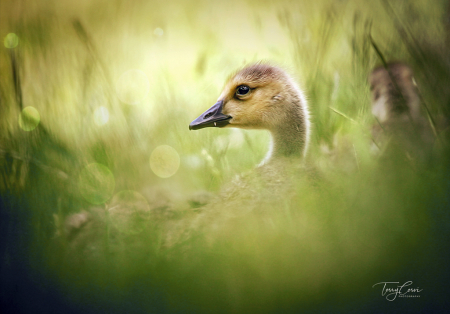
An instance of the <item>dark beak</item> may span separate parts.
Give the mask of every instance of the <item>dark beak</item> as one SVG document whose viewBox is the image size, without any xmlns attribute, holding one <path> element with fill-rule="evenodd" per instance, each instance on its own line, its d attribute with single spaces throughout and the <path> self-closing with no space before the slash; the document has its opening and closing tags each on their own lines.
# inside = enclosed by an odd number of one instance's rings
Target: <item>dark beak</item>
<svg viewBox="0 0 450 314">
<path fill-rule="evenodd" d="M 190 123 L 189 128 L 191 130 L 195 130 L 204 128 L 209 127 L 223 127 L 229 123 L 229 121 L 232 117 L 228 115 L 224 115 L 222 112 L 223 105 L 223 101 L 219 101 L 196 119 Z"/>
</svg>

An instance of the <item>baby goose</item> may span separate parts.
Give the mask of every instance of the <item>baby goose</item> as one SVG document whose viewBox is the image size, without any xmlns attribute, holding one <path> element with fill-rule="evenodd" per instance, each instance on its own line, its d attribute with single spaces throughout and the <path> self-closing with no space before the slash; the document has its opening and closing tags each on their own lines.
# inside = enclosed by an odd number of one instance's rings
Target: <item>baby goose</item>
<svg viewBox="0 0 450 314">
<path fill-rule="evenodd" d="M 402 120 L 416 122 L 422 119 L 420 112 L 420 101 L 415 84 L 411 68 L 405 64 L 398 62 L 394 62 L 387 65 L 387 70 L 384 66 L 380 66 L 374 69 L 369 76 L 369 82 L 372 93 L 372 112 L 381 124 L 394 120 Z"/>
<path fill-rule="evenodd" d="M 217 197 L 190 217 L 184 217 L 181 221 L 168 223 L 165 243 L 168 247 L 185 242 L 194 233 L 200 232 L 208 242 L 213 241 L 216 232 L 230 225 L 228 221 L 236 221 L 241 215 L 252 214 L 264 216 L 272 210 L 278 211 L 292 197 L 297 194 L 303 178 L 308 176 L 296 175 L 302 173 L 308 173 L 309 169 L 304 166 L 302 161 L 307 149 L 310 135 L 309 113 L 305 96 L 290 76 L 279 67 L 258 63 L 246 67 L 231 76 L 215 104 L 191 123 L 188 127 L 193 130 L 209 127 L 233 127 L 247 129 L 267 129 L 271 134 L 272 140 L 271 147 L 265 159 L 254 171 L 235 177 L 233 181 L 225 185 Z"/>
<path fill-rule="evenodd" d="M 379 122 L 372 129 L 374 140 L 384 148 L 395 149 L 399 148 L 404 151 L 409 159 L 418 159 L 423 161 L 427 159 L 432 147 L 434 141 L 434 137 L 429 123 L 426 118 L 422 116 L 420 109 L 420 98 L 414 81 L 412 69 L 406 64 L 399 62 L 388 63 L 387 68 L 381 66 L 374 69 L 369 76 L 369 81 L 372 97 L 372 112 Z"/>
<path fill-rule="evenodd" d="M 247 129 L 266 129 L 270 131 L 272 136 L 272 144 L 264 163 L 284 157 L 299 158 L 305 155 L 308 145 L 310 134 L 309 114 L 306 99 L 302 92 L 289 75 L 284 71 L 277 67 L 261 63 L 257 63 L 246 67 L 239 71 L 228 80 L 223 91 L 214 105 L 192 122 L 189 126 L 190 131 L 208 127 L 233 127 Z"/>
</svg>

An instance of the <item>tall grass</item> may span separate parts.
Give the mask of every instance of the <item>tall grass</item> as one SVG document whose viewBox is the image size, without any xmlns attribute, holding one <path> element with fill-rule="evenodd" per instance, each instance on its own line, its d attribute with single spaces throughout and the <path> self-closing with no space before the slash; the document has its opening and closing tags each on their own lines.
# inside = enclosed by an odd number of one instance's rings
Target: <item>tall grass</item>
<svg viewBox="0 0 450 314">
<path fill-rule="evenodd" d="M 401 154 L 380 158 L 371 154 L 371 126 L 376 123 L 371 114 L 367 77 L 373 67 L 382 63 L 380 56 L 388 60 L 401 60 L 411 65 L 431 121 L 447 118 L 450 98 L 447 1 L 375 1 L 278 1 L 218 2 L 178 0 L 166 4 L 146 1 L 96 1 L 0 2 L 0 27 L 2 38 L 13 32 L 20 38 L 17 48 L 0 48 L 0 85 L 1 236 L 2 307 L 10 311 L 133 312 L 358 312 L 439 311 L 445 308 L 448 273 L 448 155 L 445 132 L 440 132 L 434 160 L 425 166 L 410 161 Z M 188 206 L 197 192 L 217 192 L 237 174 L 248 172 L 266 155 L 268 133 L 214 128 L 189 133 L 187 124 L 215 102 L 227 77 L 239 67 L 260 60 L 270 60 L 288 69 L 307 93 L 313 124 L 313 136 L 308 158 L 318 176 L 315 182 L 293 176 L 295 193 L 273 198 L 263 190 L 257 198 L 217 206 L 217 216 L 210 217 L 213 228 L 195 230 L 189 240 L 169 248 L 164 246 L 165 236 L 202 211 Z M 94 189 L 104 178 L 100 170 L 85 179 L 80 175 L 88 164 L 105 165 L 114 177 L 114 195 L 123 190 L 137 191 L 145 197 L 151 210 L 144 230 L 125 231 L 114 224 L 112 195 L 92 205 L 83 196 L 103 197 Z M 180 157 L 179 171 L 166 179 L 155 174 L 149 163 L 152 152 L 160 145 L 170 145 Z M 423 289 L 420 298 L 387 301 L 373 285 L 381 281 L 410 281 Z M 40 123 L 33 131 L 24 131 L 18 124 L 19 113 L 30 105 L 40 113 Z M 148 79 L 148 94 L 136 88 L 142 84 L 142 72 Z M 138 104 L 130 105 L 128 99 L 145 94 Z M 109 112 L 108 122 L 98 113 L 101 106 Z M 243 214 L 227 218 L 229 207 Z"/>
</svg>

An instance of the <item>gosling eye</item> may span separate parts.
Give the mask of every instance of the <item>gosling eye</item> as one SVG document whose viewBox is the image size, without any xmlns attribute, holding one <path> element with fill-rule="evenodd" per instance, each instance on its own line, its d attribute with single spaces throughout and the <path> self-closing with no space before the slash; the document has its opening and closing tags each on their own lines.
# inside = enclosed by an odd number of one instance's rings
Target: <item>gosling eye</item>
<svg viewBox="0 0 450 314">
<path fill-rule="evenodd" d="M 236 95 L 239 96 L 244 96 L 249 93 L 250 89 L 250 87 L 246 85 L 241 85 L 237 87 L 236 91 Z"/>
</svg>

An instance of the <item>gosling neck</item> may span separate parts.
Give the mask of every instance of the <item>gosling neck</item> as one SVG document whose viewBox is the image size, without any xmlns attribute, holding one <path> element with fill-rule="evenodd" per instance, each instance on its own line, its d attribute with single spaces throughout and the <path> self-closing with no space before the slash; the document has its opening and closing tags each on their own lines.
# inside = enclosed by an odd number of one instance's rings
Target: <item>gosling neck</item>
<svg viewBox="0 0 450 314">
<path fill-rule="evenodd" d="M 297 104 L 293 104 L 286 112 L 282 123 L 270 129 L 272 140 L 271 149 L 269 153 L 269 160 L 286 157 L 291 158 L 303 158 L 306 152 L 309 136 L 309 127 L 308 114 L 306 111 L 302 111 L 302 107 Z"/>
</svg>

